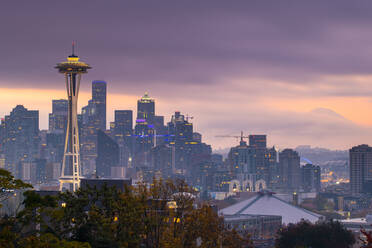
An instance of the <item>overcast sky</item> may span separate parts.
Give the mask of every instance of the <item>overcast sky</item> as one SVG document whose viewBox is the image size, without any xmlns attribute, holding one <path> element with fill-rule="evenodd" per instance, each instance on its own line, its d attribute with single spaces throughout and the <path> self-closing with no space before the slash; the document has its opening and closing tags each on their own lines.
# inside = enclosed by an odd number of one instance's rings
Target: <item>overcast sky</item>
<svg viewBox="0 0 372 248">
<path fill-rule="evenodd" d="M 24 104 L 28 109 L 40 109 L 40 127 L 46 130 L 48 123 L 47 115 L 51 110 L 51 99 L 65 98 L 64 79 L 53 67 L 71 53 L 71 40 L 77 40 L 77 54 L 94 68 L 83 77 L 80 106 L 86 105 L 90 95 L 91 80 L 104 79 L 108 84 L 108 121 L 112 121 L 114 109 L 136 109 L 136 100 L 146 91 L 156 100 L 156 111 L 158 115 L 165 115 L 167 122 L 175 109 L 194 117 L 194 129 L 203 134 L 203 139 L 216 149 L 236 145 L 236 139 L 214 137 L 218 135 L 238 135 L 242 129 L 248 134 L 267 134 L 269 145 L 276 145 L 282 148 L 306 144 L 337 149 L 345 149 L 361 143 L 372 143 L 372 1 L 329 0 L 293 1 L 279 0 L 265 1 L 261 0 L 223 1 L 214 0 L 194 1 L 122 1 L 46 1 L 6 1 L 0 6 L 0 115 L 5 116 L 18 104 Z"/>
</svg>

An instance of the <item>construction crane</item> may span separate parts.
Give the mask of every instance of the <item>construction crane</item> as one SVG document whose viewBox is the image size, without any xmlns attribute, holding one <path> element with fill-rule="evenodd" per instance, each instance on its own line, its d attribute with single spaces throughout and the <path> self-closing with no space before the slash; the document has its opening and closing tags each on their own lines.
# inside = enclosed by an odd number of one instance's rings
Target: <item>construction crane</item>
<svg viewBox="0 0 372 248">
<path fill-rule="evenodd" d="M 243 135 L 243 131 L 241 131 L 241 135 L 240 136 L 226 135 L 218 135 L 214 137 L 221 138 L 236 138 L 237 140 L 238 142 L 240 137 L 240 141 L 243 141 L 243 139 L 248 139 L 249 137 L 250 136 L 245 136 Z"/>
</svg>

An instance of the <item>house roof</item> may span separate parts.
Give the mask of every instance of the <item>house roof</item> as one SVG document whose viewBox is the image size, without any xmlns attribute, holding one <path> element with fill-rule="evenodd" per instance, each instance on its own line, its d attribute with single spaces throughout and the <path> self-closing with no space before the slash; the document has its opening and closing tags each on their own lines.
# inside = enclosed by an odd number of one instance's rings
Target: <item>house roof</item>
<svg viewBox="0 0 372 248">
<path fill-rule="evenodd" d="M 250 214 L 253 215 L 273 215 L 282 216 L 282 220 L 283 224 L 296 223 L 300 222 L 302 219 L 307 220 L 313 223 L 323 218 L 323 216 L 301 208 L 288 203 L 269 192 L 259 192 L 254 196 L 246 200 L 244 200 L 235 204 L 225 208 L 219 211 L 220 215 Z"/>
</svg>

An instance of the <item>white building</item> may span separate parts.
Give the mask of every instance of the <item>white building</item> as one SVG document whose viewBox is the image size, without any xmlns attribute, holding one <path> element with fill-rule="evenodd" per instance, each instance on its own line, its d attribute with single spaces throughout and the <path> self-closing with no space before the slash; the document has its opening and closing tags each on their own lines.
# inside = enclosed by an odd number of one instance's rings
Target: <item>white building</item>
<svg viewBox="0 0 372 248">
<path fill-rule="evenodd" d="M 307 220 L 314 223 L 325 218 L 323 216 L 290 204 L 283 200 L 277 197 L 272 192 L 263 191 L 259 192 L 252 197 L 246 200 L 244 200 L 219 211 L 219 215 L 226 215 L 230 216 L 235 215 L 269 215 L 282 216 L 282 224 L 297 223 L 303 220 Z"/>
</svg>

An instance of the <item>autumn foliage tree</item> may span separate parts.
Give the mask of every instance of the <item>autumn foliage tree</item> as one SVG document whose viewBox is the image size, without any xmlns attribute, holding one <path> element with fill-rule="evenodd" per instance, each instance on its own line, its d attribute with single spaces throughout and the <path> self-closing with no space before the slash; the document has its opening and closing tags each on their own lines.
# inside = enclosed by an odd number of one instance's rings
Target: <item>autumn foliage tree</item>
<svg viewBox="0 0 372 248">
<path fill-rule="evenodd" d="M 195 191 L 183 181 L 172 181 L 154 180 L 151 185 L 140 184 L 134 187 L 127 187 L 122 191 L 104 186 L 100 188 L 82 188 L 75 192 L 64 192 L 55 197 L 49 196 L 41 196 L 33 191 L 25 193 L 24 209 L 9 224 L 0 225 L 4 235 L 0 236 L 4 241 L 12 243 L 14 247 L 40 247 L 49 241 L 54 243 L 56 247 L 74 247 L 79 244 L 83 247 L 146 247 L 150 248 L 183 247 L 187 248 L 199 247 L 203 248 L 226 247 L 238 248 L 245 247 L 251 247 L 249 239 L 241 237 L 237 232 L 226 230 L 223 220 L 209 205 L 196 206 Z"/>
<path fill-rule="evenodd" d="M 360 238 L 360 240 L 363 244 L 362 248 L 372 248 L 372 232 L 368 231 L 364 230 L 366 229 L 361 229 L 362 238 Z"/>
</svg>

